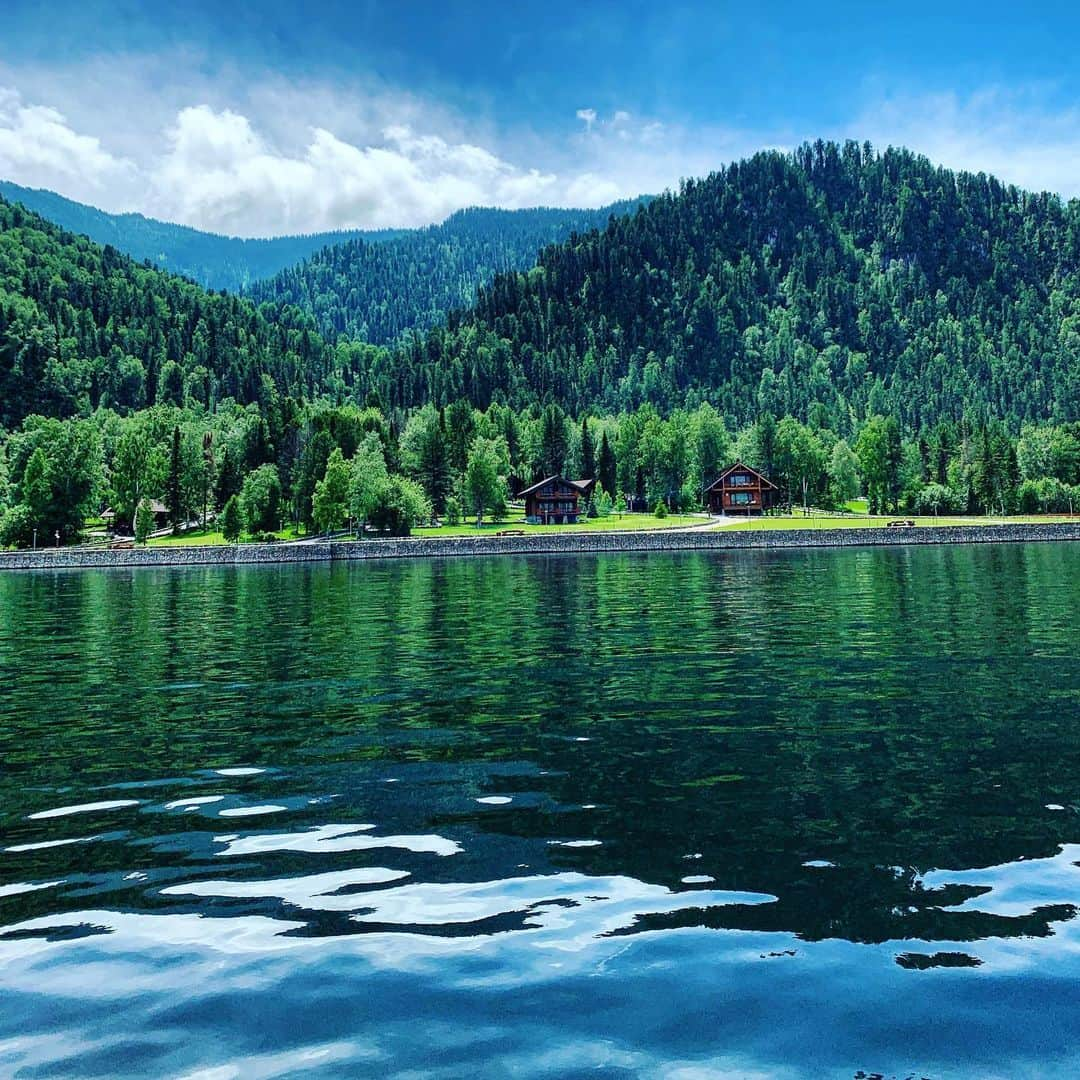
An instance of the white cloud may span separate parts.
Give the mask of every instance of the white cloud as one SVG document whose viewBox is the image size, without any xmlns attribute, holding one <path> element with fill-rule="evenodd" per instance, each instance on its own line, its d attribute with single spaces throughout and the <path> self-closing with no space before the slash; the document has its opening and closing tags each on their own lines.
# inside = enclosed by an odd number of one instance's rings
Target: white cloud
<svg viewBox="0 0 1080 1080">
<path fill-rule="evenodd" d="M 414 226 L 439 221 L 455 210 L 468 205 L 530 206 L 565 202 L 572 183 L 547 170 L 518 167 L 478 144 L 415 131 L 405 123 L 391 123 L 364 144 L 349 142 L 323 126 L 303 126 L 293 137 L 294 146 L 284 149 L 240 111 L 203 104 L 182 107 L 162 132 L 146 132 L 147 152 L 138 163 L 110 155 L 98 137 L 75 132 L 54 108 L 24 104 L 18 94 L 5 90 L 0 98 L 0 175 L 19 183 L 47 187 L 111 210 L 134 210 L 205 229 L 240 235 L 262 235 L 356 227 Z"/>
<path fill-rule="evenodd" d="M 15 68 L 0 61 L 0 178 L 46 188 L 113 211 L 132 210 L 205 229 L 249 236 L 355 227 L 415 226 L 435 222 L 463 206 L 599 205 L 645 192 L 654 193 L 766 147 L 786 148 L 820 136 L 908 146 L 945 165 L 992 172 L 1024 186 L 1080 195 L 1080 110 L 1055 108 L 1036 90 L 1006 92 L 994 89 L 970 96 L 863 92 L 852 116 L 814 130 L 693 124 L 676 116 L 660 119 L 623 108 L 606 113 L 580 108 L 560 133 L 502 132 L 435 102 L 364 77 L 348 86 L 209 68 L 196 55 L 96 59 L 76 69 Z"/>
<path fill-rule="evenodd" d="M 597 111 L 591 108 L 585 108 L 576 110 L 576 118 L 584 122 L 587 131 L 591 131 L 597 119 Z"/>
<path fill-rule="evenodd" d="M 871 141 L 881 149 L 888 145 L 910 147 L 939 164 L 975 172 L 983 171 L 1031 190 L 1051 190 L 1067 197 L 1080 196 L 1080 109 L 1055 107 L 1045 87 L 1012 88 L 989 87 L 964 97 L 953 92 L 879 95 L 843 128 L 848 137 Z"/>
<path fill-rule="evenodd" d="M 57 183 L 57 177 L 86 184 L 98 191 L 130 174 L 133 164 L 109 153 L 97 137 L 78 133 L 70 127 L 64 115 L 52 107 L 24 102 L 18 92 L 0 86 L 0 177 L 21 178 L 26 185 L 47 186 Z"/>
<path fill-rule="evenodd" d="M 380 145 L 357 146 L 320 127 L 310 129 L 308 141 L 297 154 L 277 152 L 242 115 L 201 106 L 182 110 L 170 134 L 170 150 L 153 168 L 154 200 L 161 212 L 209 229 L 251 235 L 266 231 L 268 221 L 275 232 L 315 231 L 359 224 L 368 227 L 420 225 L 439 220 L 464 205 L 487 204 L 510 206 L 537 205 L 553 188 L 557 177 L 534 170 L 520 170 L 481 147 L 466 143 L 451 143 L 436 135 L 416 134 L 408 126 L 394 125 L 384 131 Z"/>
</svg>

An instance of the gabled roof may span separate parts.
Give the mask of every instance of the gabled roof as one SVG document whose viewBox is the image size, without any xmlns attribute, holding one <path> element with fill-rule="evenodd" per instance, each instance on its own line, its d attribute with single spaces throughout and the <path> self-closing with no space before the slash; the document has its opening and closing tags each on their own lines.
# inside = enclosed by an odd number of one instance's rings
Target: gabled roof
<svg viewBox="0 0 1080 1080">
<path fill-rule="evenodd" d="M 520 498 L 532 494 L 551 482 L 561 479 L 558 475 L 553 475 L 542 480 L 520 491 L 518 497 Z"/>
<path fill-rule="evenodd" d="M 737 462 L 729 467 L 709 486 L 705 490 L 710 491 L 720 485 L 728 476 L 737 471 L 748 473 L 755 477 L 763 489 L 770 489 L 779 490 L 777 486 L 760 472 L 738 460 Z"/>
<path fill-rule="evenodd" d="M 553 475 L 542 480 L 519 492 L 518 499 L 534 493 L 546 485 L 553 482 L 559 482 L 575 489 L 580 493 L 585 494 L 595 485 L 595 480 L 570 480 L 558 475 Z"/>
<path fill-rule="evenodd" d="M 155 499 L 143 500 L 147 502 L 152 513 L 157 514 L 165 514 L 169 512 L 166 504 L 159 500 Z M 116 511 L 111 507 L 107 507 L 99 516 L 104 520 L 113 520 L 116 516 Z"/>
</svg>

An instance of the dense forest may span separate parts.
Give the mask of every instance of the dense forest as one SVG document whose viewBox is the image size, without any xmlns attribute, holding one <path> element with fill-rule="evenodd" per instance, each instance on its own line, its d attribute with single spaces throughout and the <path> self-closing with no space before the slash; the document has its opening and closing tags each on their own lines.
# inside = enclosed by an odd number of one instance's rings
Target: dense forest
<svg viewBox="0 0 1080 1080">
<path fill-rule="evenodd" d="M 722 467 L 738 457 L 776 477 L 794 503 L 828 508 L 865 493 L 872 509 L 941 512 L 1062 511 L 1080 505 L 1080 206 L 946 171 L 906 152 L 819 144 L 788 155 L 760 154 L 593 230 L 544 248 L 534 269 L 498 273 L 472 308 L 392 348 L 356 340 L 298 304 L 254 304 L 250 298 L 214 293 L 64 230 L 18 205 L 0 201 L 0 544 L 30 544 L 38 532 L 68 541 L 108 505 L 120 529 L 148 529 L 150 499 L 163 502 L 177 527 L 217 514 L 225 535 L 270 533 L 289 520 L 328 530 L 351 520 L 398 532 L 427 519 L 504 514 L 514 484 L 557 473 L 599 477 L 595 514 L 629 497 L 691 509 Z"/>
<path fill-rule="evenodd" d="M 499 272 L 525 270 L 534 265 L 539 249 L 606 225 L 610 218 L 627 214 L 647 199 L 614 204 L 597 210 L 559 210 L 547 208 L 510 211 L 475 207 L 457 212 L 440 225 L 409 232 L 387 243 L 358 239 L 328 247 L 303 262 L 249 288 L 247 292 L 256 302 L 298 306 L 314 315 L 320 332 L 329 339 L 344 336 L 379 344 L 394 344 L 407 331 L 424 331 L 444 322 L 449 311 L 473 307 L 479 286 L 489 284 Z"/>
<path fill-rule="evenodd" d="M 349 230 L 267 238 L 248 239 L 224 236 L 146 217 L 137 213 L 111 214 L 44 189 L 28 188 L 0 179 L 0 197 L 17 202 L 68 231 L 85 235 L 101 245 L 110 245 L 136 259 L 189 278 L 210 289 L 238 291 L 251 282 L 270 277 L 327 246 L 361 238 L 370 243 L 396 238 L 410 231 L 396 229 L 371 231 Z"/>
<path fill-rule="evenodd" d="M 631 410 L 647 400 L 665 410 L 707 399 L 733 422 L 745 422 L 761 412 L 788 413 L 849 432 L 871 413 L 891 414 L 912 431 L 945 420 L 1001 418 L 1011 423 L 1072 418 L 1080 392 L 1080 202 L 1026 193 L 985 176 L 950 172 L 906 151 L 819 143 L 788 155 L 766 152 L 695 181 L 596 232 L 547 248 L 530 271 L 501 275 L 480 293 L 475 309 L 410 344 L 378 387 L 386 399 L 400 405 L 465 397 L 481 404 L 498 399 L 518 405 L 549 396 L 572 410 Z"/>
<path fill-rule="evenodd" d="M 278 391 L 311 397 L 333 386 L 333 354 L 310 329 L 310 317 L 292 325 L 284 317 L 269 323 L 250 302 L 228 294 L 209 293 L 191 281 L 139 264 L 112 248 L 66 232 L 17 205 L 0 201 L 0 426 L 9 428 L 31 413 L 55 416 L 85 415 L 103 406 L 127 413 L 157 403 L 195 403 L 211 409 L 221 397 L 249 403 Z"/>
</svg>

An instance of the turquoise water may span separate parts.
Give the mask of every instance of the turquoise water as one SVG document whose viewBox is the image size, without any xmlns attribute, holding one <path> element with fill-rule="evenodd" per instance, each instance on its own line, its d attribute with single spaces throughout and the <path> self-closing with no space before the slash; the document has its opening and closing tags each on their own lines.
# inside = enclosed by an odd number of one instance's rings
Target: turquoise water
<svg viewBox="0 0 1080 1080">
<path fill-rule="evenodd" d="M 1080 1072 L 1080 942 L 1075 917 L 1080 895 L 1080 546 L 1050 544 L 889 550 L 552 557 L 320 566 L 0 575 L 0 1074 L 23 1076 L 671 1076 L 1073 1076 Z"/>
</svg>

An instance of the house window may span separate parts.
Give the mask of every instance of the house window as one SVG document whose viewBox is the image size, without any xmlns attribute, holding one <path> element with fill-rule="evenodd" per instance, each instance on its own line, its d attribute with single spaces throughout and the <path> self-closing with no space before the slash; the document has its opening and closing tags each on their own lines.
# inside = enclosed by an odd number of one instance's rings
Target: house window
<svg viewBox="0 0 1080 1080">
<path fill-rule="evenodd" d="M 753 493 L 747 492 L 737 492 L 730 495 L 730 500 L 733 505 L 749 505 L 754 503 L 755 499 Z"/>
<path fill-rule="evenodd" d="M 751 477 L 746 474 L 733 474 L 729 479 L 731 486 L 746 486 L 751 484 Z"/>
</svg>

